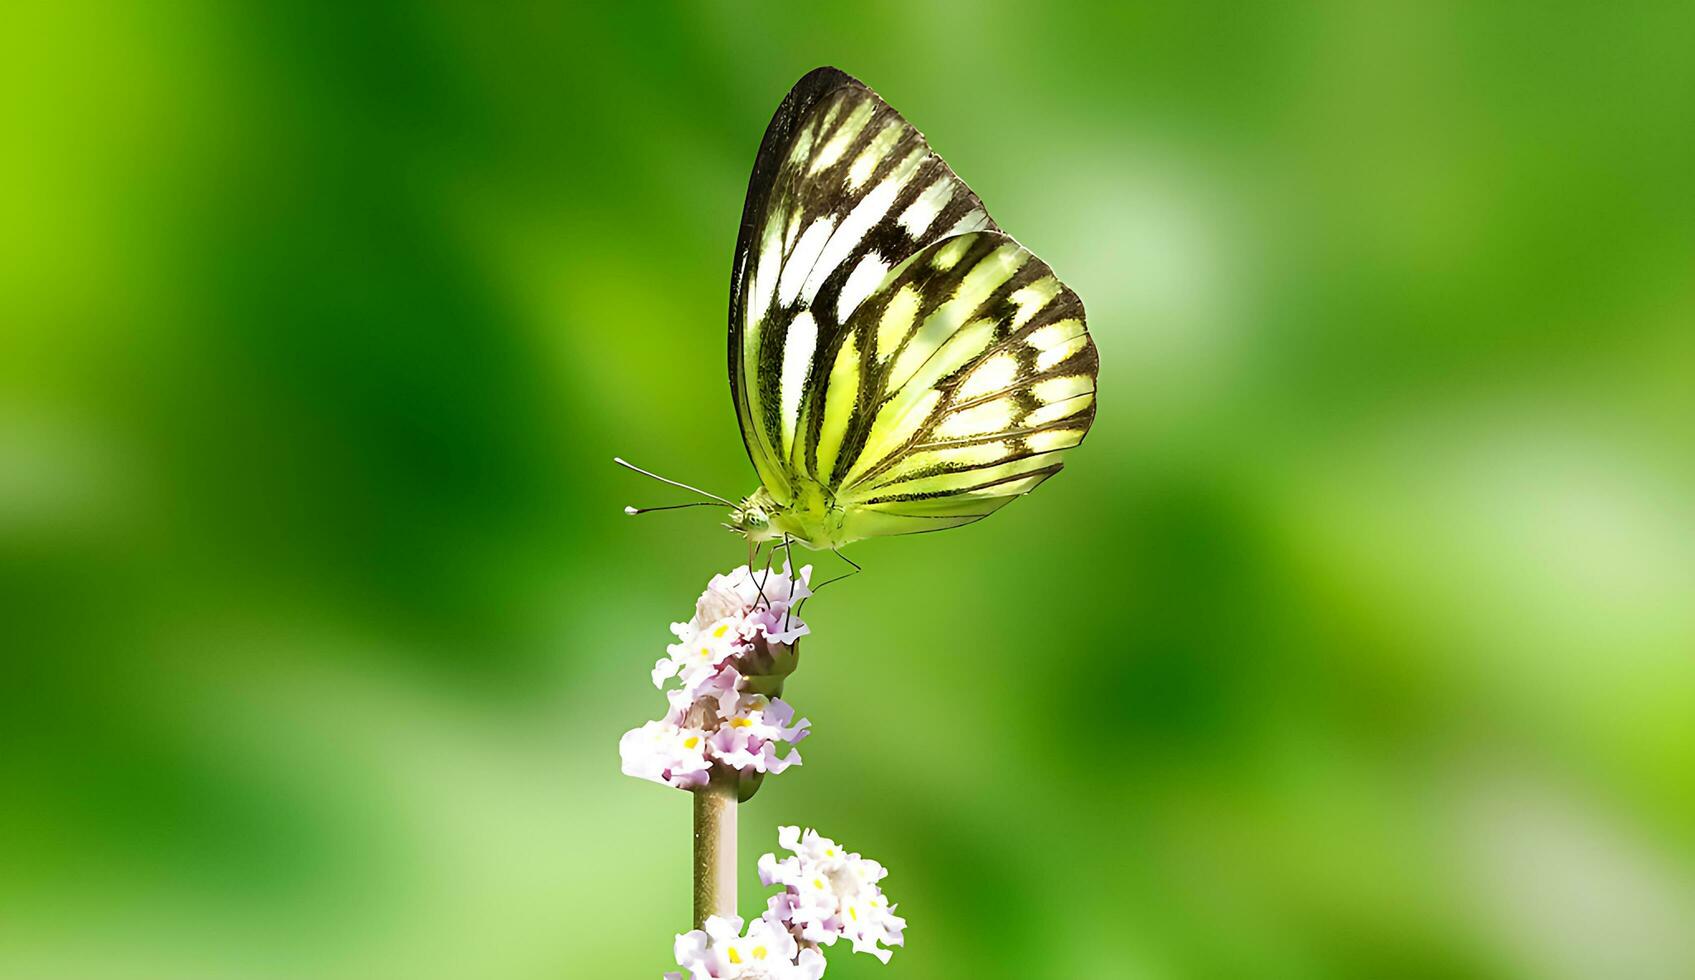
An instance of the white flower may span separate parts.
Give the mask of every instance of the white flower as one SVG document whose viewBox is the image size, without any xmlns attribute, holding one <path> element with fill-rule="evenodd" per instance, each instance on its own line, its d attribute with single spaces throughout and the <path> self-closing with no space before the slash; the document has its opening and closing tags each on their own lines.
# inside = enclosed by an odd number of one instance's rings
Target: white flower
<svg viewBox="0 0 1695 980">
<path fill-rule="evenodd" d="M 787 560 L 782 568 L 753 569 L 746 565 L 738 565 L 729 572 L 712 578 L 696 607 L 696 626 L 726 615 L 744 615 L 757 608 L 774 608 L 781 614 L 811 594 L 807 584 L 812 566 L 804 566 L 797 577 Z"/>
<path fill-rule="evenodd" d="M 892 952 L 883 946 L 902 946 L 906 920 L 894 914 L 894 908 L 878 884 L 888 873 L 880 864 L 844 849 L 834 841 L 793 826 L 779 828 L 779 843 L 794 855 L 779 861 L 773 853 L 762 856 L 759 862 L 760 880 L 767 885 L 781 884 L 786 890 L 770 900 L 768 915 L 787 924 L 802 942 L 832 945 L 840 938 L 847 938 L 856 952 L 870 952 L 886 963 Z"/>
<path fill-rule="evenodd" d="M 653 669 L 652 678 L 656 687 L 663 688 L 667 680 L 674 676 L 681 676 L 685 691 L 693 692 L 712 677 L 723 664 L 733 657 L 752 649 L 752 644 L 743 638 L 744 620 L 740 615 L 723 618 L 698 629 L 689 624 L 674 624 L 672 628 L 681 641 L 667 647 L 667 657 L 658 661 Z"/>
<path fill-rule="evenodd" d="M 677 964 L 686 972 L 666 973 L 667 980 L 818 980 L 826 970 L 823 955 L 813 948 L 801 948 L 782 924 L 765 915 L 752 921 L 743 935 L 741 918 L 711 916 L 702 929 L 677 936 L 674 951 Z"/>
<path fill-rule="evenodd" d="M 802 761 L 799 752 L 791 748 L 809 733 L 809 721 L 794 722 L 794 709 L 781 699 L 772 699 L 756 693 L 729 691 L 719 697 L 718 715 L 721 726 L 709 737 L 708 752 L 713 758 L 747 775 L 756 772 L 777 773 Z M 780 758 L 776 752 L 779 746 L 791 746 L 790 751 Z"/>
<path fill-rule="evenodd" d="M 656 687 L 663 688 L 671 677 L 681 677 L 684 691 L 696 695 L 718 670 L 738 656 L 765 661 L 791 647 L 796 640 L 810 632 L 792 609 L 812 593 L 807 584 L 812 566 L 803 567 L 798 575 L 791 575 L 787 562 L 782 569 L 752 570 L 741 564 L 727 573 L 714 576 L 696 603 L 695 615 L 689 622 L 672 624 L 671 629 L 679 641 L 667 647 L 667 656 L 656 663 L 651 676 Z M 757 664 L 743 664 L 759 673 Z"/>
<path fill-rule="evenodd" d="M 696 604 L 695 615 L 689 622 L 673 624 L 671 628 L 679 642 L 667 647 L 667 657 L 656 664 L 652 675 L 655 685 L 661 687 L 670 677 L 681 675 L 686 690 L 695 688 L 728 659 L 772 645 L 789 646 L 810 630 L 792 610 L 812 593 L 807 584 L 812 566 L 805 566 L 795 576 L 787 562 L 782 569 L 771 568 L 754 571 L 742 564 L 712 579 Z"/>
<path fill-rule="evenodd" d="M 691 621 L 671 625 L 677 640 L 651 671 L 654 684 L 663 689 L 673 676 L 683 684 L 666 692 L 669 708 L 665 717 L 626 734 L 620 744 L 624 772 L 686 790 L 705 784 L 713 763 L 739 772 L 749 796 L 761 774 L 776 773 L 802 760 L 791 747 L 809 733 L 808 721 L 794 721 L 794 708 L 773 696 L 796 663 L 793 643 L 809 630 L 791 608 L 809 595 L 810 565 L 793 574 L 787 562 L 782 569 L 751 571 L 744 565 L 713 578 L 697 601 Z"/>
<path fill-rule="evenodd" d="M 684 727 L 663 720 L 649 722 L 640 728 L 627 732 L 619 742 L 623 773 L 683 789 L 690 789 L 707 784 L 710 764 L 708 758 L 708 733 L 701 729 Z"/>
</svg>

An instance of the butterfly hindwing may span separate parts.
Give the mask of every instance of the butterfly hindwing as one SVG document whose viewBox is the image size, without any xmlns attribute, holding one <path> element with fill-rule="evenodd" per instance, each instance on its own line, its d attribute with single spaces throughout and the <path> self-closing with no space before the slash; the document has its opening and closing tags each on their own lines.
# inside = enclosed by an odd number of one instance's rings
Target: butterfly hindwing
<svg viewBox="0 0 1695 980">
<path fill-rule="evenodd" d="M 872 515 L 899 516 L 914 530 L 980 518 L 1058 471 L 1063 451 L 1081 443 L 1093 418 L 1097 354 L 1085 328 L 1082 303 L 1039 258 L 999 232 L 977 232 L 945 240 L 920 252 L 870 298 L 855 316 L 838 356 L 859 359 L 861 388 L 846 424 L 831 425 L 830 403 L 847 401 L 830 381 L 820 399 L 826 407 L 818 449 L 819 477 L 852 516 L 862 510 L 861 526 L 890 526 Z M 839 446 L 830 444 L 839 429 Z"/>
</svg>

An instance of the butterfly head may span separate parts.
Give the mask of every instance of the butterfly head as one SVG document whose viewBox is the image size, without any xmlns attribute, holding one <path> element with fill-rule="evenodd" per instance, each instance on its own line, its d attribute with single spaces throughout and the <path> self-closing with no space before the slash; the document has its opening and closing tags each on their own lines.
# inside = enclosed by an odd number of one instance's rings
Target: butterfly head
<svg viewBox="0 0 1695 980">
<path fill-rule="evenodd" d="M 726 525 L 730 530 L 747 538 L 750 543 L 760 543 L 780 536 L 780 532 L 772 526 L 772 518 L 778 506 L 767 490 L 762 487 L 745 498 L 731 510 L 730 520 Z"/>
</svg>

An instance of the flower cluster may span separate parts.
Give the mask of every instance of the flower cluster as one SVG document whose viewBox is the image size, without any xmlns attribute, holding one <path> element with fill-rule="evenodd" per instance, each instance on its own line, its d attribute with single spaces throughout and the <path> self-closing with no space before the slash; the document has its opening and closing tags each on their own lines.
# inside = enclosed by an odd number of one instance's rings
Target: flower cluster
<svg viewBox="0 0 1695 980">
<path fill-rule="evenodd" d="M 808 734 L 808 721 L 796 721 L 794 709 L 778 697 L 782 680 L 795 667 L 795 642 L 810 631 L 793 610 L 809 593 L 810 565 L 793 574 L 787 562 L 782 569 L 753 570 L 743 565 L 713 578 L 699 599 L 692 620 L 671 626 L 677 640 L 652 670 L 653 683 L 662 689 L 675 677 L 682 685 L 667 692 L 670 708 L 665 717 L 628 732 L 619 743 L 624 773 L 688 790 L 705 784 L 714 763 L 735 771 L 747 782 L 802 761 L 792 747 Z"/>
<path fill-rule="evenodd" d="M 677 936 L 674 949 L 677 964 L 686 972 L 667 972 L 664 980 L 720 980 L 724 978 L 775 980 L 819 980 L 825 969 L 824 956 L 815 948 L 802 948 L 782 924 L 765 915 L 754 920 L 743 934 L 741 918 L 712 916 L 705 922 L 705 928 Z"/>
<path fill-rule="evenodd" d="M 762 856 L 758 864 L 761 881 L 767 885 L 782 885 L 785 891 L 771 898 L 767 915 L 787 925 L 802 943 L 833 945 L 839 939 L 847 939 L 855 952 L 870 952 L 886 964 L 893 953 L 886 946 L 902 946 L 905 920 L 897 915 L 878 883 L 888 874 L 883 865 L 846 850 L 833 840 L 821 836 L 815 831 L 789 826 L 779 828 L 779 844 L 793 854 L 779 861 L 773 853 Z"/>
<path fill-rule="evenodd" d="M 819 947 L 847 938 L 855 951 L 870 952 L 886 964 L 893 952 L 885 947 L 902 945 L 905 924 L 878 885 L 888 872 L 878 863 L 851 852 L 810 830 L 782 826 L 778 842 L 793 855 L 779 861 L 775 854 L 764 854 L 759 861 L 761 881 L 768 885 L 783 885 L 784 891 L 771 897 L 766 913 L 743 928 L 740 918 L 710 917 L 703 928 L 678 936 L 675 947 L 676 962 L 684 971 L 665 974 L 668 980 L 820 980 L 826 965 Z"/>
</svg>

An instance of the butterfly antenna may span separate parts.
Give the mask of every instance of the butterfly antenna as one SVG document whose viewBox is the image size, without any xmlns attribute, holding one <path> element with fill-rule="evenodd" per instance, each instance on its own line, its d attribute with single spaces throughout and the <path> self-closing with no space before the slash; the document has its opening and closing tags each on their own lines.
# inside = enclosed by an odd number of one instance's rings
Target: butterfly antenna
<svg viewBox="0 0 1695 980">
<path fill-rule="evenodd" d="M 658 481 L 678 488 L 684 489 L 728 506 L 735 507 L 735 503 L 723 497 L 689 485 L 660 476 L 652 472 L 636 466 L 621 458 L 615 457 L 614 462 L 621 466 Z"/>
<path fill-rule="evenodd" d="M 708 507 L 716 507 L 720 506 L 716 501 L 695 501 L 681 504 L 647 507 L 640 507 L 626 506 L 623 511 L 628 515 L 633 516 L 646 513 L 707 506 Z"/>
</svg>

